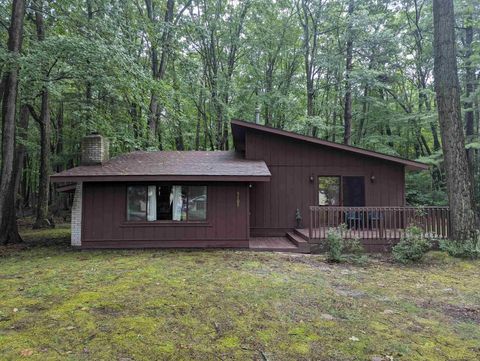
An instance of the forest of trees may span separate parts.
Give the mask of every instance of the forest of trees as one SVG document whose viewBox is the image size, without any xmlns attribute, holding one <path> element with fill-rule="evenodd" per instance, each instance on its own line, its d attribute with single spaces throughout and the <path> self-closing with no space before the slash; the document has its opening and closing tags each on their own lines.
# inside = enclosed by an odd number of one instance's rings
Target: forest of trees
<svg viewBox="0 0 480 361">
<path fill-rule="evenodd" d="M 95 130 L 110 138 L 112 155 L 137 149 L 160 150 L 211 150 L 232 148 L 229 121 L 235 118 L 254 120 L 257 113 L 263 124 L 425 162 L 431 165 L 431 171 L 407 175 L 408 204 L 447 204 L 447 183 L 441 132 L 434 83 L 434 62 L 434 42 L 434 4 L 438 9 L 449 2 L 435 0 L 168 0 L 12 0 L 0 2 L 0 99 L 2 103 L 2 177 L 0 187 L 0 215 L 15 211 L 19 215 L 31 213 L 35 218 L 35 227 L 49 227 L 51 215 L 68 206 L 65 197 L 51 190 L 49 175 L 78 164 L 80 138 Z M 455 4 L 454 32 L 463 136 L 476 199 L 480 199 L 480 89 L 480 4 L 475 0 L 456 0 Z M 15 224 L 3 224 L 0 229 L 15 231 Z M 1 204 L 16 204 L 9 209 Z"/>
</svg>

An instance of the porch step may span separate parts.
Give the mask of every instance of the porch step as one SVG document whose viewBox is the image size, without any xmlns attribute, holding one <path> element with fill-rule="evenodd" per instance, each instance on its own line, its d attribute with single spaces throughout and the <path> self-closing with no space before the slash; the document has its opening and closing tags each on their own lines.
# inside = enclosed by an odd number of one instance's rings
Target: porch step
<svg viewBox="0 0 480 361">
<path fill-rule="evenodd" d="M 309 241 L 308 230 L 309 229 L 299 229 L 295 228 L 293 232 L 295 232 L 293 233 L 307 242 Z"/>
<path fill-rule="evenodd" d="M 287 237 L 292 243 L 298 247 L 298 252 L 301 253 L 310 253 L 310 244 L 300 235 L 294 232 L 287 232 Z"/>
<path fill-rule="evenodd" d="M 249 243 L 249 249 L 255 251 L 265 251 L 282 252 L 303 253 L 296 244 L 295 244 L 287 237 L 251 237 Z"/>
</svg>

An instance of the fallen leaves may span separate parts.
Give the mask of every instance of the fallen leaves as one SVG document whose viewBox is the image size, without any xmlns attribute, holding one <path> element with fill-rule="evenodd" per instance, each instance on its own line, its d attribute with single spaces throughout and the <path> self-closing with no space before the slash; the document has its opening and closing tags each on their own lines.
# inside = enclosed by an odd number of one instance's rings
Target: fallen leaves
<svg viewBox="0 0 480 361">
<path fill-rule="evenodd" d="M 20 355 L 24 357 L 28 357 L 33 355 L 33 350 L 29 349 L 23 349 L 22 351 L 21 349 Z"/>
</svg>

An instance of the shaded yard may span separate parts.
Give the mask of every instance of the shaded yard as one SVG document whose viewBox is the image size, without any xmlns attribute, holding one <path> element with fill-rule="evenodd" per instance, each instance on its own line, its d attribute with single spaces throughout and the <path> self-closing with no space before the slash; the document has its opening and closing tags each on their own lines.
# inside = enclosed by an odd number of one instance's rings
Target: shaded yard
<svg viewBox="0 0 480 361">
<path fill-rule="evenodd" d="M 41 246 L 0 250 L 0 359 L 61 360 L 336 360 L 471 360 L 480 358 L 480 262 L 455 260 L 438 252 L 429 254 L 423 265 L 406 267 L 394 265 L 381 258 L 372 259 L 364 266 L 326 264 L 323 256 L 262 253 L 243 251 L 75 251 L 57 241 Z M 68 229 L 26 234 L 29 240 L 68 237 Z"/>
</svg>

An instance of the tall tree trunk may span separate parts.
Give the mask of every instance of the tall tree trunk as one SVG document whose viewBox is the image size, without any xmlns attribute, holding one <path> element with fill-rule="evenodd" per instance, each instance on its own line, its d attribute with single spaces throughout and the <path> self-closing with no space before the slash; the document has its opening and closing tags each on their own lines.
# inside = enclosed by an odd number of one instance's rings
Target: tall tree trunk
<svg viewBox="0 0 480 361">
<path fill-rule="evenodd" d="M 460 98 L 460 89 L 457 70 L 454 27 L 455 23 L 453 0 L 433 0 L 434 31 L 434 69 L 435 87 L 445 165 L 448 196 L 451 213 L 451 221 L 452 239 L 461 241 L 471 238 L 475 230 L 476 223 L 474 199 L 473 183 L 468 164 L 462 124 Z"/>
<path fill-rule="evenodd" d="M 265 103 L 265 126 L 271 126 L 272 124 L 273 117 L 271 103 L 271 95 L 273 88 L 273 73 L 275 65 L 275 58 L 270 59 L 267 65 L 267 69 L 265 75 L 265 92 L 267 96 Z"/>
<path fill-rule="evenodd" d="M 315 98 L 316 94 L 315 89 L 315 74 L 317 70 L 316 59 L 317 59 L 318 41 L 321 8 L 321 4 L 318 4 L 319 7 L 312 12 L 309 8 L 309 2 L 305 0 L 302 0 L 297 3 L 297 7 L 299 18 L 303 31 L 303 41 L 304 67 L 306 79 L 307 107 L 307 117 L 313 117 L 316 115 L 315 102 Z M 318 127 L 314 124 L 311 128 L 311 132 L 312 136 L 316 137 L 318 132 Z"/>
<path fill-rule="evenodd" d="M 150 40 L 152 44 L 150 49 L 152 76 L 155 81 L 160 81 L 165 77 L 170 51 L 170 45 L 172 34 L 172 28 L 174 17 L 175 0 L 167 0 L 164 16 L 164 29 L 161 38 L 161 48 L 160 54 L 154 38 Z M 148 119 L 149 139 L 149 145 L 158 145 L 161 149 L 161 137 L 159 124 L 162 107 L 160 106 L 158 97 L 154 90 L 152 92 L 150 102 Z M 155 16 L 153 0 L 145 0 L 148 19 L 154 25 L 156 25 L 158 21 Z"/>
<path fill-rule="evenodd" d="M 64 136 L 63 132 L 64 126 L 64 102 L 60 101 L 57 112 L 56 121 L 56 132 L 55 153 L 57 156 L 63 154 L 64 144 Z M 65 169 L 63 162 L 59 162 L 56 166 L 56 172 L 59 172 Z"/>
<path fill-rule="evenodd" d="M 20 140 L 20 144 L 17 144 L 16 151 L 16 159 L 15 182 L 15 195 L 18 196 L 22 179 L 23 172 L 25 161 L 26 149 L 25 144 L 27 140 L 29 121 L 29 111 L 28 106 L 22 105 L 20 109 L 20 114 L 18 126 L 18 137 Z M 22 199 L 19 196 L 16 203 L 16 209 L 20 209 L 24 204 Z"/>
<path fill-rule="evenodd" d="M 2 104 L 4 95 L 5 85 L 5 81 L 3 80 L 6 80 L 2 77 L 1 79 L 0 77 L 0 105 Z"/>
<path fill-rule="evenodd" d="M 198 151 L 200 147 L 200 135 L 201 119 L 201 115 L 199 111 L 197 109 L 197 117 L 195 133 L 195 150 Z"/>
<path fill-rule="evenodd" d="M 368 85 L 367 83 L 364 87 L 363 97 L 362 102 L 362 115 L 359 122 L 358 127 L 356 131 L 356 139 L 355 143 L 356 145 L 360 144 L 363 134 L 364 127 L 367 119 L 368 108 L 368 104 L 367 97 L 368 99 L 369 89 Z"/>
<path fill-rule="evenodd" d="M 471 142 L 474 135 L 474 121 L 473 98 L 475 91 L 475 71 L 472 62 L 473 48 L 472 50 L 473 36 L 473 29 L 472 24 L 473 20 L 473 16 L 471 13 L 468 19 L 467 18 L 468 24 L 465 29 L 465 44 L 466 48 L 465 75 L 465 87 L 466 93 L 465 95 L 466 99 L 464 105 L 466 109 L 465 112 L 465 131 L 467 142 Z M 474 149 L 467 149 L 467 155 L 471 169 L 473 169 L 474 161 Z"/>
<path fill-rule="evenodd" d="M 15 173 L 14 168 L 15 146 L 15 120 L 18 77 L 19 69 L 17 63 L 6 72 L 4 79 L 4 90 L 2 106 L 2 160 L 0 180 L 0 243 L 2 244 L 19 242 L 22 241 L 17 229 L 15 209 Z M 7 47 L 10 54 L 14 57 L 18 57 L 20 52 L 23 38 L 23 25 L 25 5 L 23 0 L 12 0 L 12 7 L 11 20 L 8 35 L 8 42 Z"/>
<path fill-rule="evenodd" d="M 49 97 L 48 87 L 44 84 L 41 94 L 41 107 L 40 116 L 35 119 L 39 123 L 40 137 L 40 154 L 39 177 L 38 193 L 36 211 L 36 219 L 33 228 L 41 228 L 50 227 L 51 225 L 48 219 L 48 208 L 50 184 L 49 185 L 50 165 L 50 131 L 50 120 Z M 37 9 L 35 9 L 35 19 L 37 34 L 37 39 L 41 42 L 45 40 L 45 29 L 43 15 L 44 12 L 43 1 L 39 0 Z"/>
<path fill-rule="evenodd" d="M 86 116 L 87 118 L 87 122 L 91 121 L 92 99 L 92 85 L 90 81 L 86 82 L 85 96 L 87 108 L 87 112 Z M 87 10 L 87 18 L 88 22 L 87 23 L 89 27 L 94 14 L 92 4 L 92 0 L 86 0 Z M 87 64 L 89 64 L 91 60 L 87 59 Z M 91 29 L 88 30 L 92 31 Z"/>
<path fill-rule="evenodd" d="M 353 52 L 353 45 L 352 22 L 352 17 L 354 9 L 354 0 L 349 0 L 348 11 L 347 41 L 346 44 L 346 56 L 345 79 L 345 89 L 344 112 L 344 133 L 343 140 L 344 144 L 350 144 L 351 140 L 352 112 L 352 89 L 350 75 L 352 70 Z"/>
</svg>

